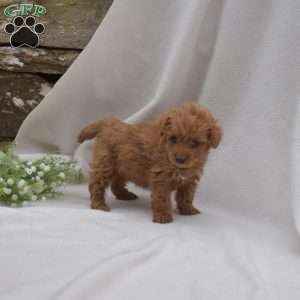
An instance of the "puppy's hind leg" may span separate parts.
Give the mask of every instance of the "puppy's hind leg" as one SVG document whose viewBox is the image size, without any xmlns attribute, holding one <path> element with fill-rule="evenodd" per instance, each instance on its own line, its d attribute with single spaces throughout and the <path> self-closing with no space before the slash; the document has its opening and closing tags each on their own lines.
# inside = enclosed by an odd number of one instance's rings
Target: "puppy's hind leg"
<svg viewBox="0 0 300 300">
<path fill-rule="evenodd" d="M 112 192 L 118 200 L 134 200 L 138 198 L 137 195 L 136 195 L 128 190 L 125 186 L 125 182 L 121 179 L 119 178 L 115 178 L 112 183 L 111 186 L 111 190 Z"/>
<path fill-rule="evenodd" d="M 107 206 L 105 196 L 105 190 L 109 185 L 111 181 L 112 175 L 112 166 L 109 153 L 106 149 L 101 149 L 101 151 L 97 152 L 97 158 L 94 162 L 92 166 L 92 170 L 90 178 L 89 188 L 91 199 L 91 209 L 97 209 L 105 211 L 110 211 L 110 208 Z"/>
</svg>

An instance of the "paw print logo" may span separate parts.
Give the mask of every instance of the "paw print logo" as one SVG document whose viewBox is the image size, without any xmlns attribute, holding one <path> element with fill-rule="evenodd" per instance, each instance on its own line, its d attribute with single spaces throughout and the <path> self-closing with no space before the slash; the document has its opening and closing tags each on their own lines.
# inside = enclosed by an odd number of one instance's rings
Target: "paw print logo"
<svg viewBox="0 0 300 300">
<path fill-rule="evenodd" d="M 45 30 L 45 26 L 41 23 L 36 23 L 34 16 L 28 16 L 25 20 L 22 16 L 18 16 L 10 23 L 6 24 L 4 29 L 7 34 L 11 35 L 10 39 L 10 43 L 12 47 L 17 48 L 24 46 L 31 47 L 29 48 L 34 48 L 38 47 L 39 43 L 39 34 L 42 34 Z"/>
</svg>

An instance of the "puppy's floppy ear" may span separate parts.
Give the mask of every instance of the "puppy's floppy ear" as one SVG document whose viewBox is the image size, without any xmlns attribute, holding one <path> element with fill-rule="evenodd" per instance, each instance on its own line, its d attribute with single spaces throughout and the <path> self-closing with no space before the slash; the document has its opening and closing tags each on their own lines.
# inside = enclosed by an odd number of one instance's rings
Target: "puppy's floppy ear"
<svg viewBox="0 0 300 300">
<path fill-rule="evenodd" d="M 167 132 L 171 129 L 172 123 L 172 117 L 171 113 L 163 113 L 159 121 L 160 134 L 161 136 L 165 136 Z"/>
<path fill-rule="evenodd" d="M 208 140 L 208 144 L 209 143 L 211 147 L 216 148 L 217 148 L 221 140 L 222 136 L 222 130 L 218 123 L 214 120 L 213 124 L 212 125 L 208 130 L 207 136 Z"/>
<path fill-rule="evenodd" d="M 191 101 L 184 104 L 182 107 L 188 111 L 198 119 L 202 121 L 205 121 L 211 124 L 208 130 L 207 135 L 209 145 L 214 148 L 217 148 L 221 140 L 222 136 L 222 130 L 218 123 L 214 118 L 212 114 L 204 107 L 196 102 Z"/>
</svg>

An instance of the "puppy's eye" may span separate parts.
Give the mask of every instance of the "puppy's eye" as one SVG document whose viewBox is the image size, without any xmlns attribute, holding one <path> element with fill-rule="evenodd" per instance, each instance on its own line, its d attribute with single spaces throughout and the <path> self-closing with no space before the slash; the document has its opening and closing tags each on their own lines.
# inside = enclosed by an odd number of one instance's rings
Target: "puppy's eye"
<svg viewBox="0 0 300 300">
<path fill-rule="evenodd" d="M 170 136 L 169 141 L 170 143 L 175 144 L 177 143 L 177 137 L 173 135 L 174 136 Z"/>
<path fill-rule="evenodd" d="M 192 147 L 190 148 L 195 148 L 199 147 L 201 143 L 197 140 L 193 140 L 190 145 Z"/>
</svg>

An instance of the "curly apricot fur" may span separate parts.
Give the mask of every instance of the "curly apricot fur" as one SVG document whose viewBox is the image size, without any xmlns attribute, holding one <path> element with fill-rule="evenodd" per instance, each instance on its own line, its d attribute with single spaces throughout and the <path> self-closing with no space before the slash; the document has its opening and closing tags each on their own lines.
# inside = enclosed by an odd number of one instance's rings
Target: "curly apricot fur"
<svg viewBox="0 0 300 300">
<path fill-rule="evenodd" d="M 193 102 L 188 102 L 183 105 L 164 113 L 156 120 L 131 125 L 113 118 L 98 121 L 82 129 L 78 139 L 80 143 L 88 139 L 96 138 L 91 166 L 91 173 L 89 187 L 91 198 L 91 208 L 109 211 L 105 198 L 105 190 L 110 186 L 113 194 L 120 200 L 130 200 L 137 199 L 136 195 L 127 190 L 126 183 L 132 182 L 139 186 L 150 189 L 153 215 L 153 221 L 159 223 L 168 223 L 173 221 L 172 213 L 171 192 L 176 191 L 177 212 L 181 215 L 197 215 L 200 211 L 193 206 L 193 201 L 198 182 L 203 173 L 204 166 L 211 148 L 215 148 L 219 145 L 222 134 L 220 126 L 209 111 L 203 107 Z"/>
</svg>

